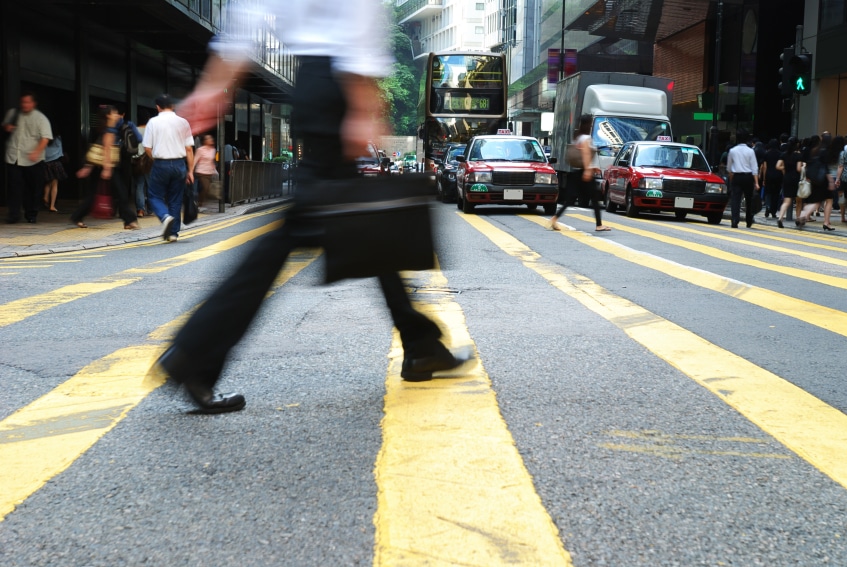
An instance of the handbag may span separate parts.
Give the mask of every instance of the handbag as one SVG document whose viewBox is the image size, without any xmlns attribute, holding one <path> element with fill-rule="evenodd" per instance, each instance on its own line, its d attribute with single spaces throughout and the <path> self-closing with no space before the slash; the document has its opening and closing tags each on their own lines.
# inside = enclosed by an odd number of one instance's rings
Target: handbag
<svg viewBox="0 0 847 567">
<path fill-rule="evenodd" d="M 104 158 L 104 148 L 102 144 L 95 142 L 90 145 L 85 157 L 85 160 L 88 164 L 102 167 Z M 110 148 L 110 161 L 113 167 L 117 166 L 120 160 L 120 147 L 113 145 Z"/>
<path fill-rule="evenodd" d="M 801 175 L 798 187 L 797 197 L 803 199 L 808 198 L 811 194 L 812 186 L 811 188 L 811 183 L 806 177 L 806 169 L 804 165 L 801 170 Z"/>
<path fill-rule="evenodd" d="M 325 253 L 325 284 L 345 279 L 372 277 L 405 270 L 424 270 L 434 267 L 434 250 L 429 208 L 434 190 L 434 178 L 427 173 L 398 176 L 385 176 L 332 180 L 318 180 L 302 179 L 298 181 L 294 204 L 287 221 L 292 234 L 302 245 L 323 246 Z"/>
<path fill-rule="evenodd" d="M 113 205 L 109 187 L 109 181 L 101 179 L 98 183 L 97 189 L 91 211 L 91 216 L 100 219 L 111 219 L 114 215 Z"/>
<path fill-rule="evenodd" d="M 189 225 L 197 219 L 199 212 L 197 203 L 193 188 L 189 186 L 184 189 L 182 224 Z"/>
</svg>

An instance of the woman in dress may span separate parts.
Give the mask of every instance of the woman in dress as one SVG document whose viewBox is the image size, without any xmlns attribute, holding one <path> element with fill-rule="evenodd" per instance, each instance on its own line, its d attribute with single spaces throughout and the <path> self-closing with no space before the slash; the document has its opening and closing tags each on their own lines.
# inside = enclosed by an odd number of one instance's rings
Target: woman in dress
<svg viewBox="0 0 847 567">
<path fill-rule="evenodd" d="M 778 224 L 779 228 L 784 228 L 783 221 L 786 213 L 796 197 L 800 178 L 800 174 L 803 164 L 802 158 L 799 148 L 799 140 L 795 137 L 790 137 L 787 143 L 786 151 L 781 156 L 776 165 L 776 169 L 783 173 L 783 183 L 782 187 L 783 197 L 783 202 L 779 210 L 778 217 Z"/>
</svg>

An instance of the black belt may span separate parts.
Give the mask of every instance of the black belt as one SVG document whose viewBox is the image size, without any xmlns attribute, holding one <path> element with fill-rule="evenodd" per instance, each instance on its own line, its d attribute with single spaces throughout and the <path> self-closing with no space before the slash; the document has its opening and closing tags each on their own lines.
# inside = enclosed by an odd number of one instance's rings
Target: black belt
<svg viewBox="0 0 847 567">
<path fill-rule="evenodd" d="M 746 175 L 752 176 L 753 174 L 749 172 L 733 172 L 733 175 L 737 175 L 748 176 Z"/>
</svg>

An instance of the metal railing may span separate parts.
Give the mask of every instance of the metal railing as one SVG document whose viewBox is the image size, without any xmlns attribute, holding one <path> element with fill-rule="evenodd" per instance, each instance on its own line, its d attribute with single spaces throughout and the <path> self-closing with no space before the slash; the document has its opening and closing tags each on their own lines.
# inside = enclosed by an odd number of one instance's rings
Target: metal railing
<svg viewBox="0 0 847 567">
<path fill-rule="evenodd" d="M 410 0 L 399 6 L 398 19 L 401 21 L 415 12 L 427 6 L 440 6 L 443 4 L 443 0 Z"/>
<path fill-rule="evenodd" d="M 229 181 L 228 204 L 233 204 L 293 194 L 293 185 L 290 181 L 289 171 L 280 163 L 272 163 L 243 160 L 236 160 L 231 162 Z"/>
</svg>

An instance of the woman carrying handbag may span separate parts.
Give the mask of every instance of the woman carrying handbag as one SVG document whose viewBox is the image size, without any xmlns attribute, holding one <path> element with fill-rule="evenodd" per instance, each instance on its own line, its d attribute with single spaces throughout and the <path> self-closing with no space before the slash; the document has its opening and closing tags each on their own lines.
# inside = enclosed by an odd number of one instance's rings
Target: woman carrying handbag
<svg viewBox="0 0 847 567">
<path fill-rule="evenodd" d="M 124 223 L 124 228 L 130 230 L 140 229 L 135 210 L 128 201 L 127 192 L 121 176 L 114 171 L 120 164 L 121 154 L 119 146 L 120 142 L 116 127 L 121 117 L 116 107 L 109 105 L 100 105 L 97 115 L 95 142 L 91 144 L 85 157 L 86 163 L 75 175 L 84 181 L 84 197 L 78 208 L 71 214 L 71 222 L 80 228 L 88 228 L 83 221 L 84 217 L 90 214 L 97 200 L 110 199 L 118 204 L 119 213 Z M 97 209 L 108 208 L 99 203 Z"/>
</svg>

